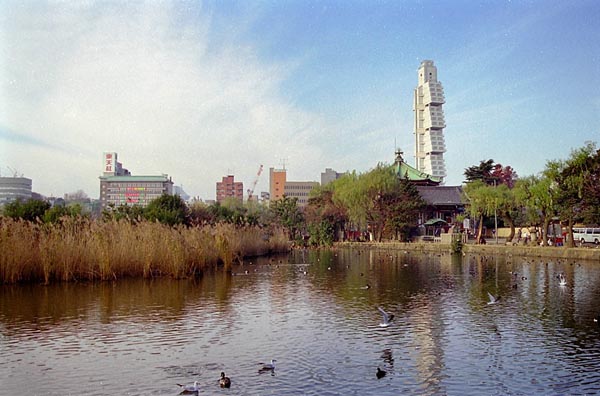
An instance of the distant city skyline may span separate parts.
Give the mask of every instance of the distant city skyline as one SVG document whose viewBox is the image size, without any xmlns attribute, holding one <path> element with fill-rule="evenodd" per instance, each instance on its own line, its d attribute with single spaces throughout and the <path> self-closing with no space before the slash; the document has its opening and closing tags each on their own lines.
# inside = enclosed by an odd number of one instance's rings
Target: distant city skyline
<svg viewBox="0 0 600 396">
<path fill-rule="evenodd" d="M 191 196 L 215 200 L 215 183 L 230 173 L 247 187 L 254 179 L 259 166 L 280 168 L 284 160 L 289 180 L 317 181 L 324 170 L 367 172 L 381 162 L 393 163 L 396 146 L 406 153 L 414 153 L 412 100 L 420 61 L 434 60 L 444 91 L 446 185 L 460 185 L 464 179 L 464 169 L 488 159 L 513 167 L 520 177 L 540 173 L 548 160 L 568 158 L 571 150 L 600 139 L 600 3 L 592 0 L 548 1 L 432 2 L 428 1 L 374 2 L 289 1 L 55 2 L 10 0 L 0 3 L 0 174 L 5 177 L 13 171 L 33 180 L 33 191 L 49 196 L 59 196 L 82 189 L 92 198 L 98 198 L 103 152 L 116 152 L 134 175 L 167 174 Z M 261 175 L 254 192 L 269 191 L 269 175 Z"/>
</svg>

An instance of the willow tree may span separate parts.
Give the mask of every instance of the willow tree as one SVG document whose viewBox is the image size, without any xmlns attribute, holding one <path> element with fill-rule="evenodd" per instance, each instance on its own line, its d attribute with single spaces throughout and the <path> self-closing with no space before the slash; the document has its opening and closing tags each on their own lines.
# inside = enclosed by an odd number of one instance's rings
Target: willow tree
<svg viewBox="0 0 600 396">
<path fill-rule="evenodd" d="M 393 167 L 385 164 L 380 164 L 369 172 L 358 175 L 354 173 L 345 176 L 335 182 L 333 201 L 346 209 L 349 220 L 361 227 L 367 226 L 371 229 L 377 241 L 381 241 L 384 234 L 389 233 L 400 233 L 405 231 L 411 217 L 416 225 L 417 212 L 423 206 L 423 202 L 414 186 L 408 186 L 398 178 Z"/>
<path fill-rule="evenodd" d="M 365 228 L 367 223 L 366 212 L 368 204 L 366 196 L 362 190 L 362 185 L 359 180 L 361 176 L 354 171 L 345 175 L 333 182 L 333 188 L 334 192 L 332 198 L 334 204 L 345 209 L 349 222 L 359 229 Z"/>
<path fill-rule="evenodd" d="M 521 205 L 526 209 L 529 222 L 534 225 L 541 225 L 542 231 L 542 239 L 546 241 L 547 228 L 552 217 L 556 212 L 555 199 L 556 192 L 553 179 L 544 174 L 540 176 L 531 175 L 518 181 L 515 188 L 515 198 L 517 203 Z"/>
<path fill-rule="evenodd" d="M 483 234 L 483 224 L 484 216 L 492 216 L 498 208 L 500 198 L 496 188 L 487 184 L 481 180 L 475 180 L 464 185 L 463 189 L 463 193 L 466 199 L 467 205 L 467 209 L 471 217 L 477 219 L 478 224 L 477 233 L 477 238 L 478 244 Z"/>
<path fill-rule="evenodd" d="M 514 222 L 515 215 L 520 208 L 520 206 L 516 200 L 514 191 L 508 184 L 501 184 L 494 187 L 494 192 L 498 213 L 509 227 L 510 228 L 510 232 L 507 238 L 507 242 L 511 242 L 513 240 L 515 233 L 515 220 Z"/>
<path fill-rule="evenodd" d="M 466 168 L 464 174 L 467 180 L 467 185 L 478 182 L 470 187 L 473 198 L 481 202 L 473 202 L 472 204 L 475 211 L 472 215 L 479 219 L 478 236 L 479 241 L 483 228 L 483 217 L 498 214 L 510 228 L 510 233 L 507 239 L 509 242 L 513 239 L 515 232 L 514 218 L 518 208 L 512 189 L 518 177 L 513 168 L 509 166 L 503 166 L 499 163 L 495 164 L 493 159 L 483 160 L 477 165 Z"/>
<path fill-rule="evenodd" d="M 593 198 L 600 195 L 598 191 L 600 188 L 597 183 L 590 183 L 590 181 L 597 181 L 599 177 L 598 172 L 600 168 L 599 164 L 600 150 L 597 151 L 594 143 L 589 143 L 585 146 L 572 151 L 570 157 L 564 161 L 557 160 L 548 162 L 544 174 L 554 182 L 553 187 L 556 204 L 560 218 L 567 223 L 567 230 L 569 237 L 567 242 L 568 246 L 573 247 L 573 238 L 572 227 L 576 221 L 589 220 L 593 223 L 598 222 L 589 218 L 590 210 L 598 210 Z"/>
</svg>

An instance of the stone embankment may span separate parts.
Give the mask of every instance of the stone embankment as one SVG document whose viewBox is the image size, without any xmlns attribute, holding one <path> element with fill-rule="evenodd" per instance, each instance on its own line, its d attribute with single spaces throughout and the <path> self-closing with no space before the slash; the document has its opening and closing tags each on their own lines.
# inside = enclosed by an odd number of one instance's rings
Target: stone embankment
<svg viewBox="0 0 600 396">
<path fill-rule="evenodd" d="M 462 248 L 462 252 L 469 254 L 520 256 L 528 257 L 572 259 L 596 261 L 600 263 L 600 248 L 592 245 L 589 247 L 577 247 L 573 248 L 548 246 L 544 247 L 538 246 L 518 246 L 495 244 L 478 245 L 476 244 L 465 244 Z M 373 242 L 345 242 L 335 245 L 340 247 L 365 248 L 369 248 L 389 250 L 404 250 L 412 252 L 418 252 L 429 253 L 433 252 L 448 253 L 452 252 L 450 244 L 428 242 L 416 243 L 386 242 L 379 243 Z"/>
</svg>

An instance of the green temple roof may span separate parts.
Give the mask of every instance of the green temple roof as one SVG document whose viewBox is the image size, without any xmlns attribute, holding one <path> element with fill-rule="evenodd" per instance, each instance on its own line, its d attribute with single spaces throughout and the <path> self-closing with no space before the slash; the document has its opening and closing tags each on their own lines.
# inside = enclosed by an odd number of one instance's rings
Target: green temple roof
<svg viewBox="0 0 600 396">
<path fill-rule="evenodd" d="M 394 165 L 396 173 L 400 178 L 406 179 L 416 184 L 423 185 L 439 185 L 442 181 L 442 179 L 428 174 L 420 171 L 404 162 L 402 155 L 403 153 L 399 148 L 396 152 L 396 159 Z"/>
</svg>

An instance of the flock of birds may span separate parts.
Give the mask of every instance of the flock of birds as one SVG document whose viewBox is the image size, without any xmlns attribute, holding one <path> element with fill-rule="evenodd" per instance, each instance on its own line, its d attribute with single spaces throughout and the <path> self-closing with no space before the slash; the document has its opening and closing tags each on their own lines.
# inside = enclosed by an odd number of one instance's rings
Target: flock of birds
<svg viewBox="0 0 600 396">
<path fill-rule="evenodd" d="M 382 316 L 382 321 L 379 325 L 379 327 L 385 328 L 390 326 L 395 316 L 393 314 L 386 312 L 382 307 L 376 307 Z M 198 394 L 200 390 L 200 387 L 197 380 L 192 384 L 185 385 L 181 384 L 177 384 L 182 390 L 179 394 Z M 267 372 L 274 373 L 276 359 L 271 359 L 270 363 L 260 363 L 261 367 L 258 371 L 259 375 Z M 229 377 L 226 377 L 224 372 L 221 372 L 221 376 L 219 380 L 219 385 L 223 388 L 231 388 L 231 381 Z M 377 380 L 382 378 L 388 373 L 385 371 L 378 367 L 377 366 L 376 376 Z"/>
<path fill-rule="evenodd" d="M 176 384 L 182 389 L 180 394 L 189 394 L 196 395 L 200 392 L 200 387 L 197 380 L 192 384 L 186 385 L 180 384 Z M 219 379 L 219 384 L 221 388 L 230 388 L 231 384 L 230 378 L 226 376 L 224 372 L 221 372 L 221 375 Z"/>
<path fill-rule="evenodd" d="M 378 327 L 385 328 L 390 327 L 395 317 L 394 314 L 387 312 L 381 307 L 376 307 L 382 316 L 381 322 Z M 181 394 L 198 394 L 200 388 L 196 380 L 193 384 L 187 385 L 176 384 L 182 388 Z M 271 359 L 270 363 L 259 363 L 261 366 L 258 371 L 259 375 L 268 372 L 274 374 L 276 359 Z M 219 385 L 223 388 L 231 388 L 231 379 L 222 371 L 219 380 Z M 488 299 L 487 305 L 493 305 L 501 302 L 501 296 L 495 295 L 487 291 Z M 558 280 L 558 284 L 562 287 L 567 286 L 567 280 L 564 273 L 559 273 L 556 277 Z M 378 367 L 375 375 L 377 379 L 381 379 L 385 377 L 387 372 Z M 300 266 L 298 271 L 307 276 L 306 267 Z M 600 313 L 593 320 L 600 325 Z M 362 289 L 367 290 L 372 287 L 367 283 Z M 515 279 L 518 279 L 518 273 L 511 272 Z M 245 270 L 243 274 L 248 275 L 251 271 Z M 528 280 L 523 275 L 520 280 Z M 326 270 L 331 271 L 330 265 Z M 362 272 L 360 275 L 365 276 Z M 516 288 L 516 283 L 513 287 Z M 403 253 L 408 254 L 408 252 Z"/>
<path fill-rule="evenodd" d="M 193 395 L 198 395 L 200 390 L 200 386 L 196 380 L 193 384 L 175 384 L 181 388 L 180 394 Z M 259 375 L 268 372 L 274 373 L 276 359 L 271 359 L 270 363 L 258 363 L 262 366 L 258 371 Z M 230 378 L 226 376 L 224 372 L 222 372 L 218 381 L 220 388 L 230 388 L 232 383 Z"/>
<path fill-rule="evenodd" d="M 200 387 L 197 380 L 192 384 L 177 384 L 181 389 L 180 394 L 196 395 L 200 392 Z M 379 325 L 379 327 L 385 328 L 390 326 L 395 316 L 393 314 L 386 312 L 382 307 L 376 307 L 382 316 L 382 321 Z M 268 372 L 273 374 L 275 370 L 275 365 L 276 359 L 271 359 L 270 363 L 259 363 L 261 366 L 258 371 L 259 375 Z M 226 376 L 224 372 L 221 372 L 221 376 L 219 379 L 219 384 L 221 388 L 231 388 L 231 382 L 230 378 Z M 377 366 L 376 376 L 377 380 L 382 378 L 388 373 L 385 371 L 378 367 Z"/>
<path fill-rule="evenodd" d="M 563 287 L 567 286 L 567 280 L 565 275 L 562 272 L 555 276 L 557 277 L 559 286 Z M 499 302 L 501 298 L 500 296 L 495 296 L 488 292 L 488 298 L 489 300 L 487 304 L 491 305 L 495 304 Z M 517 280 L 519 277 L 517 272 L 511 272 L 513 271 L 509 272 L 513 275 L 514 280 Z M 521 276 L 520 280 L 527 280 L 527 277 L 523 276 Z M 517 287 L 517 283 L 514 283 L 512 287 L 516 289 Z"/>
<path fill-rule="evenodd" d="M 555 276 L 557 277 L 559 286 L 564 287 L 568 286 L 567 285 L 567 281 L 566 277 L 563 272 L 562 272 Z M 492 305 L 497 303 L 501 300 L 501 296 L 495 296 L 488 292 L 488 305 Z M 517 272 L 511 272 L 513 271 L 509 272 L 512 274 L 514 279 L 517 280 L 519 277 Z M 527 277 L 523 276 L 522 275 L 521 280 L 527 280 Z M 512 287 L 516 289 L 517 288 L 517 284 L 515 282 Z M 594 321 L 597 322 L 596 318 Z"/>
</svg>

